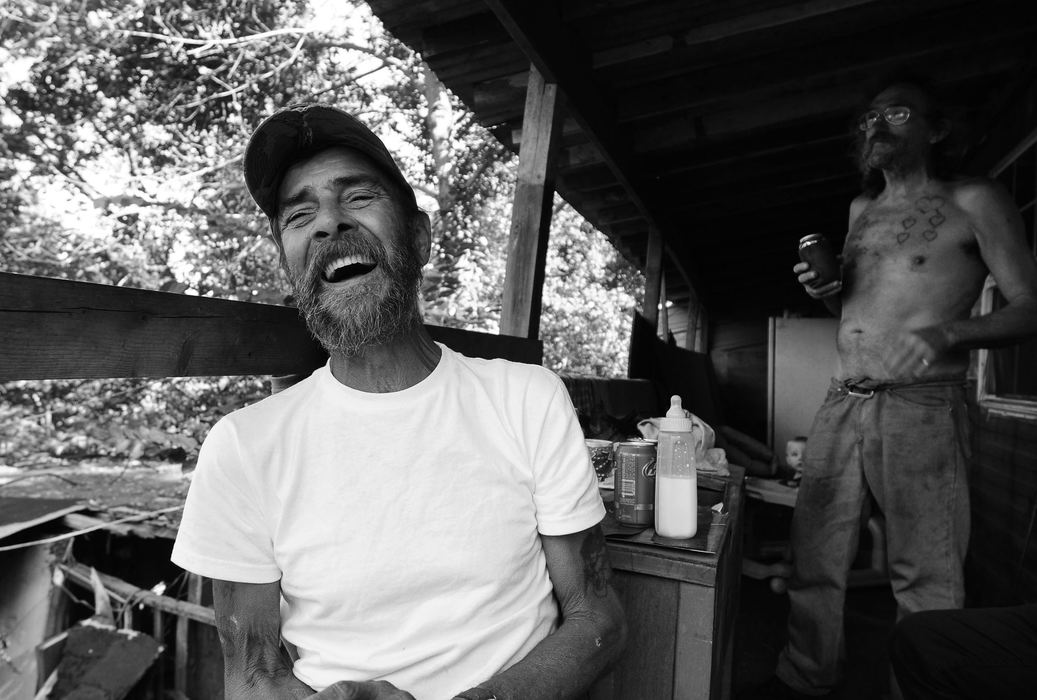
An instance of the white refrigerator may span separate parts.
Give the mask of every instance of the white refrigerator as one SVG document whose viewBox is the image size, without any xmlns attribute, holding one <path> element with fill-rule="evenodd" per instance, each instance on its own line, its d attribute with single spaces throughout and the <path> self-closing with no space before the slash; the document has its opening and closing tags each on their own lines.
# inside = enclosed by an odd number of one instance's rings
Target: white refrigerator
<svg viewBox="0 0 1037 700">
<path fill-rule="evenodd" d="M 768 444 L 783 465 L 786 445 L 790 438 L 808 435 L 816 411 L 824 399 L 832 377 L 838 375 L 839 363 L 836 347 L 837 318 L 794 318 L 772 317 L 769 321 L 768 406 Z"/>
</svg>

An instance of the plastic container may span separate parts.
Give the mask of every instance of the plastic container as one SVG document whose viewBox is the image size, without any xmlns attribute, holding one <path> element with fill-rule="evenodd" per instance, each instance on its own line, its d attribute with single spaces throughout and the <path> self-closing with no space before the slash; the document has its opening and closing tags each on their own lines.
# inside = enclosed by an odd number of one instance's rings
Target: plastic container
<svg viewBox="0 0 1037 700">
<path fill-rule="evenodd" d="M 674 539 L 687 539 L 695 536 L 697 529 L 697 477 L 694 459 L 696 441 L 692 431 L 694 425 L 682 409 L 680 396 L 674 394 L 671 398 L 671 405 L 665 417 L 660 420 L 657 449 L 655 508 L 655 529 L 658 536 Z"/>
</svg>

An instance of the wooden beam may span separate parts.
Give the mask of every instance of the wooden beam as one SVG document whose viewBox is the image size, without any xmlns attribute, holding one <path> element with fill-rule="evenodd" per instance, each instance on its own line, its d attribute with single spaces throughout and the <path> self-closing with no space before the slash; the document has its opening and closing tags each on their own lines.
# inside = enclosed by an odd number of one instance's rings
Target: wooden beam
<svg viewBox="0 0 1037 700">
<path fill-rule="evenodd" d="M 785 24 L 799 22 L 810 18 L 841 11 L 876 2 L 876 0 L 809 0 L 778 7 L 769 7 L 765 10 L 753 13 L 746 13 L 730 19 L 702 25 L 687 31 L 682 35 L 683 45 L 695 45 L 729 38 L 735 35 L 775 28 Z"/>
<path fill-rule="evenodd" d="M 987 124 L 980 125 L 983 131 L 981 141 L 975 149 L 969 164 L 971 170 L 996 176 L 1037 140 L 1037 68 L 1032 64 L 1015 78 L 1012 85 L 1007 86 L 1008 92 L 996 113 Z"/>
<path fill-rule="evenodd" d="M 561 21 L 556 4 L 545 0 L 485 0 L 500 22 L 546 80 L 557 84 L 565 94 L 567 111 L 582 126 L 590 141 L 596 146 L 618 181 L 630 194 L 631 201 L 642 211 L 646 221 L 657 230 L 664 230 L 668 222 L 660 221 L 657 212 L 661 211 L 650 180 L 634 175 L 639 172 L 632 159 L 629 135 L 616 121 L 614 105 L 602 99 L 596 86 L 588 52 L 576 50 L 580 42 L 566 30 Z M 681 242 L 677 240 L 674 258 L 682 261 Z"/>
<path fill-rule="evenodd" d="M 326 361 L 326 354 L 309 333 L 296 308 L 199 297 L 0 272 L 0 373 L 0 381 L 39 379 L 307 374 Z M 433 338 L 464 354 L 484 358 L 503 357 L 521 362 L 540 363 L 543 345 L 537 340 L 426 325 Z"/>
<path fill-rule="evenodd" d="M 0 273 L 0 376 L 0 380 L 70 378 L 194 376 L 238 374 L 289 374 L 320 366 L 326 356 L 307 331 L 295 308 L 197 297 L 48 278 Z"/>
<path fill-rule="evenodd" d="M 658 328 L 658 308 L 660 301 L 662 286 L 663 243 L 661 235 L 654 228 L 649 235 L 646 257 L 645 270 L 645 288 L 642 307 L 642 314 L 653 328 Z"/>
<path fill-rule="evenodd" d="M 531 339 L 538 337 L 548 241 L 554 191 L 553 182 L 553 160 L 560 120 L 557 85 L 547 82 L 535 67 L 531 67 L 523 126 L 524 136 L 520 149 L 520 159 L 514 200 L 501 314 L 501 332 Z"/>
<path fill-rule="evenodd" d="M 817 96 L 833 83 L 860 87 L 861 76 L 880 75 L 895 67 L 909 63 L 932 74 L 935 79 L 953 79 L 984 68 L 983 64 L 1005 52 L 1017 54 L 1020 38 L 1032 31 L 1033 21 L 1032 13 L 1020 6 L 977 15 L 974 7 L 928 14 L 931 40 L 918 43 L 916 29 L 909 26 L 891 27 L 883 39 L 884 51 L 876 53 L 873 44 L 840 37 L 825 38 L 802 50 L 774 54 L 763 61 L 752 55 L 722 65 L 704 66 L 688 62 L 689 71 L 665 80 L 655 76 L 627 85 L 613 86 L 617 96 L 617 119 L 621 122 L 669 113 L 703 113 L 730 110 L 744 111 L 755 105 L 765 106 L 770 100 L 794 93 L 815 110 Z M 825 56 L 840 56 L 838 61 L 818 60 Z"/>
<path fill-rule="evenodd" d="M 669 330 L 669 310 L 667 306 L 666 283 L 666 275 L 664 269 L 660 274 L 660 288 L 658 334 L 665 342 L 668 338 Z"/>
<path fill-rule="evenodd" d="M 101 572 L 97 572 L 101 582 L 110 595 L 121 605 L 131 601 L 135 605 L 144 605 L 187 619 L 215 627 L 215 615 L 213 609 L 202 605 L 179 600 L 137 587 L 113 576 Z M 92 590 L 90 568 L 80 563 L 58 565 L 65 575 L 72 581 L 88 590 Z"/>
</svg>

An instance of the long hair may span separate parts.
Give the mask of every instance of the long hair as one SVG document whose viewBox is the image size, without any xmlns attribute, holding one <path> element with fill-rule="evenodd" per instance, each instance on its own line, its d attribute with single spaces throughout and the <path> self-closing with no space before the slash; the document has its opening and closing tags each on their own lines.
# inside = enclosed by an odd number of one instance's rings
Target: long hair
<svg viewBox="0 0 1037 700">
<path fill-rule="evenodd" d="M 950 101 L 944 92 L 938 89 L 932 80 L 913 72 L 901 71 L 888 75 L 872 84 L 872 90 L 861 102 L 849 126 L 852 145 L 852 158 L 859 171 L 862 193 L 873 200 L 885 187 L 885 178 L 881 169 L 869 167 L 860 157 L 867 135 L 857 127 L 858 117 L 869 109 L 871 99 L 883 90 L 893 86 L 907 86 L 916 90 L 924 97 L 925 105 L 922 115 L 931 126 L 944 128 L 948 131 L 944 138 L 932 145 L 928 158 L 930 174 L 938 180 L 950 180 L 959 175 L 963 158 L 967 149 L 966 126 L 961 116 L 961 109 Z"/>
</svg>

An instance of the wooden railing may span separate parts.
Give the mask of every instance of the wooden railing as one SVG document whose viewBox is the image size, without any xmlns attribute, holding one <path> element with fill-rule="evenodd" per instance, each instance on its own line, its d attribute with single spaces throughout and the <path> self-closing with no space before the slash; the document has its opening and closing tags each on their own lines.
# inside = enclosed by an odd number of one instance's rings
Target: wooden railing
<svg viewBox="0 0 1037 700">
<path fill-rule="evenodd" d="M 325 362 L 326 354 L 309 333 L 296 310 L 289 307 L 216 299 L 0 272 L 0 380 L 243 375 L 289 375 L 309 372 Z M 464 354 L 476 357 L 502 357 L 522 362 L 540 364 L 543 346 L 539 340 L 482 333 L 429 325 L 431 337 Z"/>
</svg>

